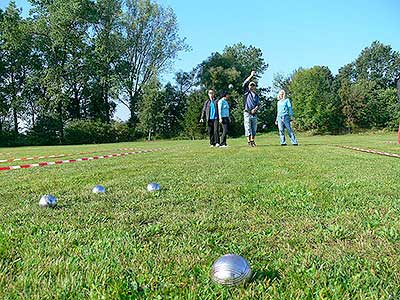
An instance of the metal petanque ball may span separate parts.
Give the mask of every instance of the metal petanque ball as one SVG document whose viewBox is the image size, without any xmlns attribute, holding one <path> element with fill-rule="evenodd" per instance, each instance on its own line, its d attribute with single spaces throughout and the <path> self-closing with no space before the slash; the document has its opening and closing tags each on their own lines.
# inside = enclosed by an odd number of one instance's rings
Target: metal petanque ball
<svg viewBox="0 0 400 300">
<path fill-rule="evenodd" d="M 235 88 L 234 87 L 233 84 L 229 84 L 228 88 L 231 89 Z"/>
<path fill-rule="evenodd" d="M 147 190 L 150 192 L 159 191 L 160 189 L 160 185 L 157 183 L 149 183 L 147 187 Z"/>
<path fill-rule="evenodd" d="M 43 195 L 40 200 L 39 202 L 39 206 L 42 207 L 48 207 L 53 208 L 57 205 L 57 201 L 56 197 L 50 194 L 46 195 Z"/>
<path fill-rule="evenodd" d="M 211 276 L 213 281 L 220 284 L 230 286 L 238 285 L 243 283 L 249 280 L 251 276 L 252 271 L 250 266 L 247 260 L 241 256 L 233 254 L 228 254 L 222 256 L 215 261 L 212 267 L 211 272 Z"/>
<path fill-rule="evenodd" d="M 92 192 L 97 194 L 100 193 L 105 193 L 106 191 L 105 187 L 104 187 L 100 185 L 96 185 L 93 189 Z"/>
</svg>

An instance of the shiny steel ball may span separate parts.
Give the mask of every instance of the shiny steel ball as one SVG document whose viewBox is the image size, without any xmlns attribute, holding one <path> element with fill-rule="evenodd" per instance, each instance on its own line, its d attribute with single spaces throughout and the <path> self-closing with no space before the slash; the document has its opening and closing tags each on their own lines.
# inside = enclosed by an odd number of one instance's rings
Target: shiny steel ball
<svg viewBox="0 0 400 300">
<path fill-rule="evenodd" d="M 250 266 L 247 260 L 241 256 L 233 254 L 227 254 L 217 259 L 214 263 L 211 270 L 211 276 L 213 281 L 220 284 L 230 286 L 238 285 L 246 282 L 250 279 L 252 271 Z"/>
</svg>

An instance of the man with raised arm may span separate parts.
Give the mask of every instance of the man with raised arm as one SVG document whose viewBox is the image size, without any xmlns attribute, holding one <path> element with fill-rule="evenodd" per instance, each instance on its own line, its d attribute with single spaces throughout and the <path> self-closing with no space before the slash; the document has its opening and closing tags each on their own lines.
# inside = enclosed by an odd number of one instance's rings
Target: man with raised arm
<svg viewBox="0 0 400 300">
<path fill-rule="evenodd" d="M 249 146 L 254 147 L 256 146 L 255 139 L 257 127 L 257 112 L 259 108 L 260 102 L 259 96 L 256 92 L 256 83 L 250 80 L 255 76 L 256 72 L 252 71 L 249 77 L 246 78 L 243 84 L 244 92 L 244 124 L 245 134 L 247 138 L 248 144 Z"/>
</svg>

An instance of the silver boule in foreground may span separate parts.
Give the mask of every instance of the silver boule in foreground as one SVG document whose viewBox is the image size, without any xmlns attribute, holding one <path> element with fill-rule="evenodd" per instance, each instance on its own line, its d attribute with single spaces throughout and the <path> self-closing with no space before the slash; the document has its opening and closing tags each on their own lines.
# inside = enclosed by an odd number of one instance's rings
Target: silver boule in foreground
<svg viewBox="0 0 400 300">
<path fill-rule="evenodd" d="M 147 185 L 147 189 L 149 192 L 158 191 L 160 190 L 160 185 L 157 183 L 150 183 Z"/>
<path fill-rule="evenodd" d="M 39 206 L 42 207 L 48 207 L 53 208 L 57 205 L 57 201 L 56 197 L 50 194 L 46 195 L 43 195 L 40 200 L 39 202 Z"/>
<path fill-rule="evenodd" d="M 97 194 L 100 193 L 105 193 L 106 191 L 105 187 L 104 187 L 100 185 L 96 185 L 92 190 L 92 192 Z"/>
<path fill-rule="evenodd" d="M 231 89 L 235 88 L 234 87 L 233 84 L 229 84 L 228 88 Z"/>
<path fill-rule="evenodd" d="M 247 260 L 241 256 L 233 254 L 227 254 L 217 259 L 214 263 L 211 270 L 211 276 L 213 281 L 220 284 L 230 286 L 238 285 L 243 283 L 249 280 L 251 276 L 252 271 L 250 266 Z"/>
</svg>

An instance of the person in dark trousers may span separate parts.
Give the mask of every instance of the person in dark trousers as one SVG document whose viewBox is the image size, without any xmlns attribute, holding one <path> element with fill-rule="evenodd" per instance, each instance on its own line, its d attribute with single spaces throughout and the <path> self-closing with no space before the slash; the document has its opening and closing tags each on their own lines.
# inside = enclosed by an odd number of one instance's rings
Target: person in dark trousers
<svg viewBox="0 0 400 300">
<path fill-rule="evenodd" d="M 249 77 L 245 79 L 243 84 L 244 92 L 244 101 L 245 105 L 244 108 L 244 124 L 245 134 L 247 138 L 248 144 L 249 146 L 254 147 L 256 146 L 255 139 L 257 128 L 257 112 L 259 108 L 260 102 L 259 96 L 256 92 L 256 86 L 255 82 L 249 81 L 254 77 L 256 73 L 255 71 L 252 71 Z"/>
<path fill-rule="evenodd" d="M 219 147 L 219 135 L 218 112 L 218 101 L 215 97 L 214 90 L 210 89 L 208 92 L 208 100 L 204 104 L 202 111 L 200 122 L 202 123 L 205 121 L 207 121 L 209 137 L 210 141 L 210 147 Z"/>
<path fill-rule="evenodd" d="M 230 116 L 229 109 L 230 109 L 228 101 L 229 97 L 229 93 L 228 92 L 224 92 L 223 94 L 222 92 L 222 97 L 218 102 L 218 107 L 219 121 L 222 127 L 223 131 L 221 137 L 220 143 L 220 147 L 228 147 L 226 140 L 228 129 L 228 128 L 230 121 Z"/>
</svg>

